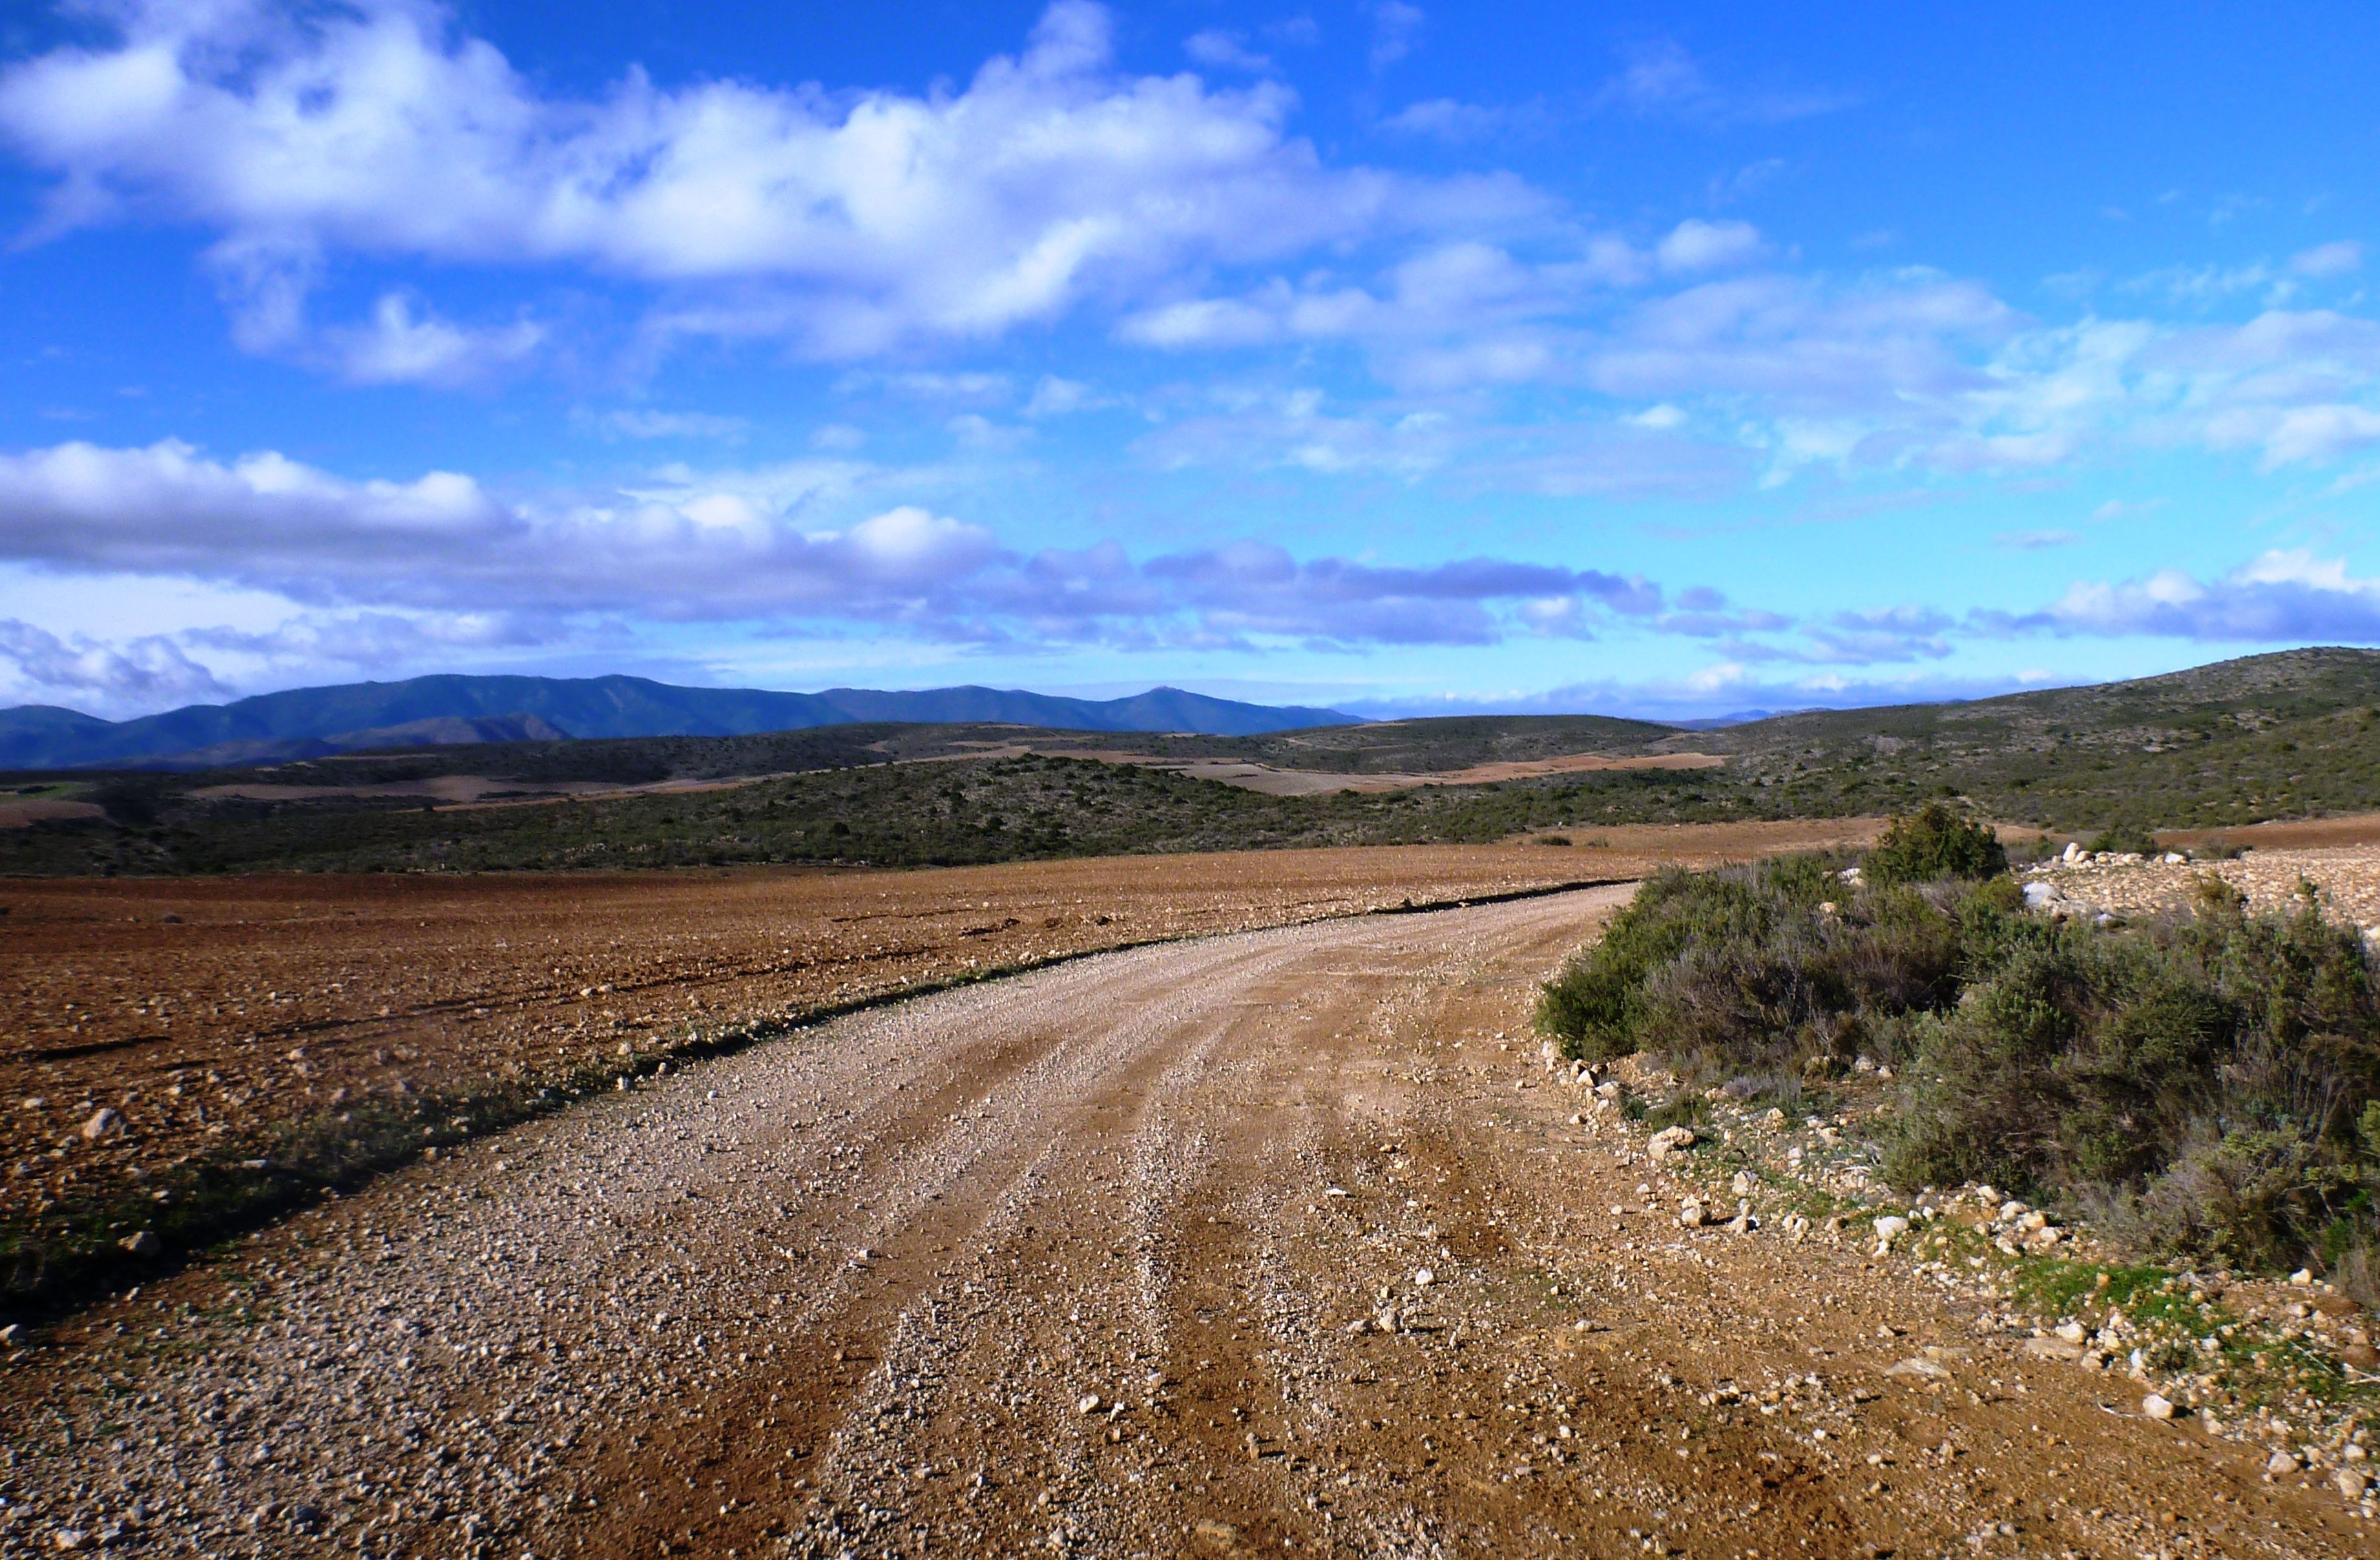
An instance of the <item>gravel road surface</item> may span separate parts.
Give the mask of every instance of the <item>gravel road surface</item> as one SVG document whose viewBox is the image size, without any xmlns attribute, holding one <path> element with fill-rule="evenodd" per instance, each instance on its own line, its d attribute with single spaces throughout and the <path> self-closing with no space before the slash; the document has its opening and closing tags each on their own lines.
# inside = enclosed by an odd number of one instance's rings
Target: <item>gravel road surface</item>
<svg viewBox="0 0 2380 1560">
<path fill-rule="evenodd" d="M 2371 1554 L 2377 1535 L 2325 1491 L 2268 1481 L 2241 1448 L 2143 1417 L 2122 1385 L 1981 1336 L 1954 1296 L 1853 1246 L 1676 1227 L 1656 1170 L 1618 1139 L 1571 1125 L 1578 1097 L 1547 1079 L 1523 1030 L 1535 985 L 1626 892 L 1604 889 L 1436 913 L 1367 918 L 1124 951 L 848 1018 L 650 1083 L 405 1172 L 89 1317 L 0 1370 L 0 1553 L 263 1555 L 1498 1554 Z"/>
</svg>

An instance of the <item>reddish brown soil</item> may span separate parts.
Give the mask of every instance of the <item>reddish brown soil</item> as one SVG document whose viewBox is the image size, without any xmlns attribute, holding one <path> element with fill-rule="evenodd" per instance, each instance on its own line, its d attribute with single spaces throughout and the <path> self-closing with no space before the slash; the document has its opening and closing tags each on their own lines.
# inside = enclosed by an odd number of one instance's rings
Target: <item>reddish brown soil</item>
<svg viewBox="0 0 2380 1560">
<path fill-rule="evenodd" d="M 1625 897 L 1609 890 L 1148 948 L 849 1018 L 557 1116 L 397 1175 L 0 1360 L 0 1555 L 121 1545 L 158 1556 L 876 1555 L 1806 1556 L 2340 1556 L 2373 1554 L 2373 1523 L 2310 1473 L 2264 1473 L 2265 1451 L 2143 1415 L 2139 1385 L 2055 1359 L 1929 1274 L 1852 1240 L 1791 1240 L 1764 1191 L 1757 1230 L 1682 1229 L 1669 1211 L 1684 1187 L 1628 1133 L 1582 1128 L 1581 1100 L 1515 1042 L 1536 982 Z"/>
<path fill-rule="evenodd" d="M 2240 828 L 2160 831 L 2156 837 L 2160 843 L 2174 849 L 2188 849 L 2218 840 L 2256 850 L 2380 844 L 2380 813 L 2369 813 L 2318 819 L 2271 822 Z"/>
<path fill-rule="evenodd" d="M 1723 756 L 1693 752 L 1615 757 L 1578 754 L 1549 759 L 1488 763 L 1459 770 L 1428 773 L 1387 771 L 1365 773 L 1282 768 L 1248 761 L 1226 759 L 1178 760 L 1140 754 L 1092 749 L 1048 749 L 1021 745 L 1002 751 L 999 756 L 1013 756 L 1032 753 L 1098 762 L 1145 765 L 1273 795 L 1304 796 L 1346 792 L 1378 792 L 1434 786 L 1467 786 L 1566 773 L 1645 770 L 1696 770 L 1724 766 Z"/>
<path fill-rule="evenodd" d="M 225 879 L 10 881 L 0 891 L 0 1109 L 9 1173 L 0 1180 L 0 1214 L 29 1212 L 70 1192 L 91 1193 L 278 1122 L 334 1111 L 363 1096 L 554 1077 L 630 1051 L 660 1049 L 732 1021 L 797 1013 L 1000 968 L 1143 941 L 1293 923 L 1391 907 L 1638 876 L 1661 861 L 1700 864 L 1867 836 L 1873 822 L 1605 829 L 1569 850 L 1527 845 L 1369 849 L 1089 860 L 898 873 L 766 870 L 645 875 L 273 877 Z M 119 1127 L 88 1142 L 81 1130 L 103 1107 L 119 1113 Z"/>
<path fill-rule="evenodd" d="M 103 816 L 103 810 L 92 804 L 55 798 L 18 798 L 0 801 L 0 828 L 30 827 L 34 822 L 91 819 Z"/>
</svg>

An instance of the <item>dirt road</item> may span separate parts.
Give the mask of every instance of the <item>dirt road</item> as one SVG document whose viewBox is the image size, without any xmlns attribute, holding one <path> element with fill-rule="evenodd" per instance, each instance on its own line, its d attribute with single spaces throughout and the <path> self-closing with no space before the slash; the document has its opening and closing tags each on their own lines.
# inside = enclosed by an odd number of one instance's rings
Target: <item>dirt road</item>
<svg viewBox="0 0 2380 1560">
<path fill-rule="evenodd" d="M 273 1131 L 372 1102 L 388 1105 L 557 1083 L 625 1053 L 666 1055 L 691 1037 L 1021 964 L 1160 939 L 1278 926 L 1401 904 L 1472 899 L 1873 839 L 1876 819 L 1598 829 L 1572 850 L 1529 844 L 1362 848 L 1063 860 L 913 871 L 766 869 L 621 874 L 309 875 L 187 879 L 0 879 L 0 1219 L 73 1217 L 200 1155 L 274 1155 Z M 83 1130 L 103 1108 L 114 1125 L 94 1139 Z"/>
<path fill-rule="evenodd" d="M 2140 1417 L 2121 1384 L 2015 1353 L 1917 1275 L 1816 1240 L 1681 1229 L 1651 1206 L 1662 1172 L 1568 1124 L 1576 1101 L 1541 1079 L 1521 1029 L 1536 982 L 1622 896 L 1596 889 L 1557 898 L 1251 933 L 1117 953 L 848 1018 L 576 1110 L 391 1179 L 16 1355 L 0 1380 L 0 1553 L 28 1555 L 120 1541 L 153 1554 L 2369 1554 L 2374 1535 L 2325 1492 L 2265 1482 L 2240 1448 Z M 1931 1344 L 1942 1362 L 1933 1376 L 1882 1373 Z"/>
</svg>

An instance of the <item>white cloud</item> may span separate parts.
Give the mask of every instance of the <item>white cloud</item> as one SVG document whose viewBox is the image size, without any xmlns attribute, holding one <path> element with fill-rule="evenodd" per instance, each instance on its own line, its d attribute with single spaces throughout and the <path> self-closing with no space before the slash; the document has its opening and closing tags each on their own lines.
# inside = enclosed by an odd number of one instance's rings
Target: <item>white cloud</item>
<svg viewBox="0 0 2380 1560">
<path fill-rule="evenodd" d="M 2302 462 L 2325 462 L 2380 441 L 2380 413 L 2359 405 L 2333 404 L 2289 407 L 2239 407 L 2218 413 L 2208 421 L 2209 434 L 2217 446 L 2262 445 L 2265 469 Z"/>
<path fill-rule="evenodd" d="M 1282 321 L 1257 304 L 1232 299 L 1196 299 L 1159 306 L 1126 319 L 1118 329 L 1124 340 L 1159 347 L 1228 347 L 1266 343 L 1280 337 Z"/>
<path fill-rule="evenodd" d="M 341 251 L 491 264 L 575 262 L 652 283 L 759 284 L 765 295 L 686 304 L 665 327 L 788 333 L 816 354 L 858 356 L 910 337 L 978 338 L 1060 314 L 1102 288 L 1134 289 L 1196 264 L 1266 260 L 1374 232 L 1543 205 L 1512 180 L 1415 181 L 1367 169 L 1333 170 L 1283 128 L 1293 98 L 1277 85 L 1212 91 L 1193 77 L 1124 78 L 1111 71 L 1107 12 L 1079 0 L 1051 6 L 1021 54 L 990 59 L 962 90 L 926 97 L 711 81 L 667 91 L 633 71 L 597 99 L 547 96 L 483 40 L 454 34 L 443 12 L 403 0 L 363 0 L 352 12 L 136 0 L 118 10 L 113 43 L 53 49 L 0 73 L 0 136 L 54 175 L 46 231 L 154 212 L 218 231 L 216 261 L 258 340 L 286 339 L 324 257 Z M 455 357 L 401 317 L 378 370 L 422 371 Z M 1412 8 L 1390 3 L 1377 13 L 1385 36 L 1409 36 Z"/>
<path fill-rule="evenodd" d="M 1604 85 L 1597 96 L 1598 105 L 1648 116 L 1674 118 L 1711 129 L 1740 124 L 1771 124 L 1829 112 L 1846 105 L 1851 100 L 1843 95 L 1818 91 L 1725 87 L 1714 81 L 1697 60 L 1677 42 L 1664 39 L 1631 50 L 1621 72 Z"/>
<path fill-rule="evenodd" d="M 1759 256 L 1763 248 L 1759 234 L 1752 224 L 1739 221 L 1706 222 L 1696 218 L 1683 221 L 1656 248 L 1656 257 L 1664 271 L 1685 272 L 1706 271 L 1746 263 Z"/>
<path fill-rule="evenodd" d="M 1185 41 L 1184 51 L 1194 62 L 1213 68 L 1237 70 L 1259 74 L 1270 71 L 1274 64 L 1269 58 L 1248 48 L 1245 35 L 1234 31 L 1210 29 L 1196 33 Z"/>
<path fill-rule="evenodd" d="M 123 450 L 75 443 L 0 459 L 0 558 L 81 571 L 174 574 L 269 589 L 303 601 L 526 611 L 632 611 L 648 617 L 728 620 L 788 611 L 872 617 L 899 602 L 957 587 L 998 552 L 988 532 L 953 521 L 928 526 L 907 507 L 847 528 L 805 519 L 829 502 L 849 506 L 865 471 L 827 462 L 705 477 L 666 468 L 648 489 L 591 497 L 553 496 L 531 504 L 498 499 L 468 476 L 435 472 L 410 483 L 353 482 L 268 452 L 218 463 L 182 443 Z"/>
<path fill-rule="evenodd" d="M 2353 577 L 2341 559 L 2319 559 L 2307 550 L 2269 551 L 2221 578 L 2204 583 L 2182 570 L 2168 569 L 2122 583 L 2077 582 L 2046 611 L 2022 618 L 1998 620 L 1997 626 L 2080 634 L 2151 635 L 2230 643 L 2380 643 L 2380 580 Z"/>
<path fill-rule="evenodd" d="M 1543 133 L 1553 127 L 1559 116 L 1552 108 L 1539 99 L 1515 104 L 1480 104 L 1450 98 L 1417 101 L 1379 122 L 1380 128 L 1393 133 L 1431 138 L 1460 145 L 1498 138 Z"/>
<path fill-rule="evenodd" d="M 1418 6 L 1402 0 L 1379 0 L 1372 6 L 1373 29 L 1370 60 L 1374 71 L 1381 70 L 1408 54 L 1427 20 L 1426 13 Z"/>
<path fill-rule="evenodd" d="M 1381 122 L 1384 129 L 1412 134 L 1431 136 L 1457 142 L 1484 139 L 1499 131 L 1507 120 L 1507 112 L 1496 107 L 1466 103 L 1448 97 L 1416 102 Z"/>
<path fill-rule="evenodd" d="M 2019 319 L 1983 287 L 1927 273 L 1905 273 L 1849 289 L 1831 289 L 1803 279 L 1767 274 L 1711 282 L 1643 303 L 1589 353 L 1583 369 L 1587 383 L 1629 399 L 1717 393 L 1763 395 L 1774 409 L 1900 410 L 1985 387 L 1987 381 L 1969 357 L 1975 345 L 1996 344 L 2016 333 Z"/>
<path fill-rule="evenodd" d="M 675 440 L 693 439 L 740 441 L 750 430 L 749 419 L 739 416 L 628 408 L 613 410 L 594 417 L 581 414 L 577 419 L 591 425 L 608 437 L 645 440 Z"/>
<path fill-rule="evenodd" d="M 1023 417 L 1035 419 L 1063 416 L 1113 405 L 1112 399 L 1100 394 L 1089 384 L 1051 375 L 1043 375 L 1020 412 Z"/>
<path fill-rule="evenodd" d="M 2180 304 L 2208 306 L 2239 293 L 2264 292 L 2274 305 L 2285 302 L 2296 287 L 2266 262 L 2260 260 L 2234 266 L 2166 267 L 2123 283 L 2124 291 L 2159 293 Z"/>
<path fill-rule="evenodd" d="M 845 376 L 836 388 L 850 391 L 875 384 L 917 400 L 962 404 L 987 405 L 1006 403 L 1015 390 L 1013 380 L 1005 373 L 979 370 L 946 371 L 913 370 L 880 375 L 857 371 Z"/>
<path fill-rule="evenodd" d="M 67 639 L 18 619 L 0 619 L 0 698 L 11 703 L 69 700 L 79 707 L 145 708 L 229 695 L 231 690 L 167 635 L 145 635 L 116 645 L 79 635 Z"/>
<path fill-rule="evenodd" d="M 2362 267 L 2365 248 L 2361 243 L 2342 240 L 2326 243 L 2309 248 L 2292 258 L 2289 268 L 2301 275 L 2321 279 L 2334 278 L 2353 273 Z"/>
<path fill-rule="evenodd" d="M 343 376 L 358 383 L 417 383 L 450 387 L 481 381 L 527 359 L 545 339 L 544 328 L 525 320 L 498 330 L 470 331 L 428 315 L 416 319 L 409 299 L 393 292 L 379 299 L 369 327 L 335 329 L 326 333 L 326 342 Z"/>
<path fill-rule="evenodd" d="M 997 423 L 978 413 L 969 412 L 955 416 L 946 421 L 945 428 L 962 445 L 974 450 L 988 451 L 1014 449 L 1033 440 L 1037 435 L 1036 430 L 1028 427 Z"/>
</svg>

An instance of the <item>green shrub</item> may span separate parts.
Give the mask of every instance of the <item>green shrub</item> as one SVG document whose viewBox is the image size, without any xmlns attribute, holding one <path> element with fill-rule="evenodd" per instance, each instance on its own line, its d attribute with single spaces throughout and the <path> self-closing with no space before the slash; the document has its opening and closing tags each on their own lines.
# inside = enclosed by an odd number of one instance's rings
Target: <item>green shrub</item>
<svg viewBox="0 0 2380 1560">
<path fill-rule="evenodd" d="M 1979 966 L 1961 1003 L 1923 1023 L 1887 1176 L 1900 1186 L 1985 1179 L 2095 1208 L 2162 1252 L 2268 1269 L 2328 1258 L 2369 1242 L 2380 1159 L 2380 996 L 2359 938 L 2304 908 L 2290 916 L 2247 917 L 2230 894 L 2205 894 L 2191 919 L 2117 933 L 2074 924 L 2012 945 L 2002 961 Z"/>
<path fill-rule="evenodd" d="M 1945 878 L 1985 878 L 2007 870 L 2007 853 L 1991 828 L 1965 818 L 1942 803 L 1935 801 L 1911 816 L 1894 817 L 1864 863 L 1864 875 L 1880 884 L 1928 882 Z"/>
<path fill-rule="evenodd" d="M 1704 875 L 1671 869 L 1646 882 L 1597 943 L 1582 951 L 1543 989 L 1536 1022 L 1572 1056 L 1596 1062 L 1654 1048 L 1670 1067 L 1701 1081 L 1800 1071 L 1812 1059 L 1846 1059 L 1863 1050 L 1885 1061 L 1896 1057 L 1906 1015 L 1954 1000 L 1964 953 L 1958 896 L 1943 887 L 1855 887 L 1841 880 L 1838 859 L 1799 855 Z"/>
<path fill-rule="evenodd" d="M 1900 1068 L 1899 1123 L 1887 1153 L 1886 1177 L 1901 1188 L 1983 1179 L 2085 1209 L 2158 1252 L 2267 1270 L 2319 1263 L 2348 1283 L 2369 1287 L 2380 1221 L 2380 984 L 2357 934 L 2322 920 L 2312 899 L 2287 915 L 2248 916 L 2237 893 L 2208 874 L 2190 914 L 2130 929 L 2029 915 L 2015 880 L 1846 885 L 1834 859 L 1801 856 L 1700 875 L 1672 870 L 1646 883 L 1597 945 L 1584 950 L 1543 990 L 1537 1022 L 1572 1055 L 1597 1060 L 1646 1051 L 1694 1090 L 1718 1083 L 1738 1098 L 1790 1096 L 1808 1079 L 1840 1076 L 1858 1053 Z"/>
</svg>

